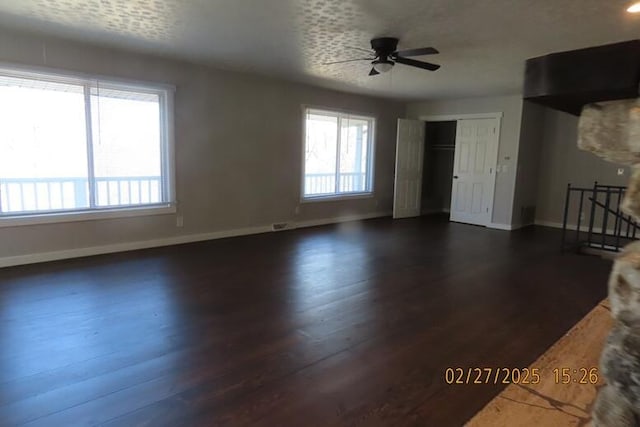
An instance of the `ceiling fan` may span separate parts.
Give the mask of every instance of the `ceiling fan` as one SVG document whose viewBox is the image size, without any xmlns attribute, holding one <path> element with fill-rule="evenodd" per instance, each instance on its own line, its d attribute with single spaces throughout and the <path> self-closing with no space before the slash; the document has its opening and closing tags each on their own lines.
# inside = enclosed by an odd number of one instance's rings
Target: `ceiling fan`
<svg viewBox="0 0 640 427">
<path fill-rule="evenodd" d="M 371 47 L 373 50 L 373 57 L 365 58 L 359 58 L 325 63 L 324 65 L 343 63 L 366 60 L 371 62 L 372 68 L 368 76 L 373 76 L 390 71 L 396 63 L 407 65 L 431 71 L 435 71 L 441 67 L 439 65 L 407 58 L 414 56 L 430 55 L 440 53 L 436 48 L 429 47 L 397 51 L 398 39 L 390 37 L 383 37 L 381 38 L 375 38 L 371 40 Z M 353 48 L 355 49 L 369 51 L 365 49 Z"/>
</svg>

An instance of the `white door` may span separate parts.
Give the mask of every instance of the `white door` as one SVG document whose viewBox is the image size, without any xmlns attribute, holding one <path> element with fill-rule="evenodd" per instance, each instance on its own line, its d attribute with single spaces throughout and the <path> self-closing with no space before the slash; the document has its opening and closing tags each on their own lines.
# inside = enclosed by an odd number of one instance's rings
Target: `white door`
<svg viewBox="0 0 640 427">
<path fill-rule="evenodd" d="M 450 217 L 451 221 L 485 226 L 490 224 L 493 203 L 500 120 L 496 119 L 464 119 L 457 122 Z"/>
<path fill-rule="evenodd" d="M 395 184 L 393 218 L 403 218 L 419 216 L 421 204 L 422 175 L 425 135 L 425 122 L 414 120 L 398 119 L 396 155 Z"/>
</svg>

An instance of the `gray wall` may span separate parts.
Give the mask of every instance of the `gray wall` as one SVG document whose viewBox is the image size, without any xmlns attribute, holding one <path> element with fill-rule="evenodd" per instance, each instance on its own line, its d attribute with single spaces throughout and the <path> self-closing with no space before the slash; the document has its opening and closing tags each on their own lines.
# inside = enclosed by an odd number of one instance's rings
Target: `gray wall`
<svg viewBox="0 0 640 427">
<path fill-rule="evenodd" d="M 531 225 L 535 220 L 535 213 L 538 196 L 538 185 L 539 167 L 545 129 L 545 116 L 546 108 L 524 100 L 522 112 L 522 120 L 517 162 L 517 169 L 512 221 L 514 226 Z"/>
<path fill-rule="evenodd" d="M 179 210 L 184 219 L 184 228 L 176 228 L 176 215 L 166 215 L 15 227 L 0 227 L 0 258 L 28 254 L 147 240 L 257 226 L 286 221 L 300 221 L 390 211 L 392 204 L 396 127 L 396 119 L 404 115 L 405 105 L 387 100 L 341 93 L 263 77 L 220 70 L 177 61 L 59 40 L 13 33 L 0 33 L 0 61 L 172 84 L 177 87 L 175 98 L 176 185 Z M 377 117 L 375 161 L 375 197 L 349 201 L 300 204 L 302 141 L 302 104 L 357 111 Z M 42 54 L 46 45 L 46 63 Z"/>
<path fill-rule="evenodd" d="M 520 95 L 488 97 L 409 103 L 407 107 L 407 117 L 417 119 L 424 116 L 469 114 L 503 112 L 501 127 L 498 157 L 498 164 L 501 172 L 497 174 L 494 201 L 494 206 L 492 222 L 498 224 L 511 225 L 516 178 L 516 164 L 520 134 L 522 106 L 522 99 Z"/>
<path fill-rule="evenodd" d="M 544 129 L 540 157 L 540 166 L 538 182 L 536 223 L 557 225 L 562 223 L 567 184 L 570 183 L 574 186 L 589 187 L 593 186 L 594 181 L 608 185 L 626 185 L 629 178 L 629 168 L 602 160 L 593 154 L 579 150 L 577 146 L 577 131 L 578 117 L 545 108 L 544 117 Z M 617 176 L 617 168 L 625 168 L 624 176 Z"/>
</svg>

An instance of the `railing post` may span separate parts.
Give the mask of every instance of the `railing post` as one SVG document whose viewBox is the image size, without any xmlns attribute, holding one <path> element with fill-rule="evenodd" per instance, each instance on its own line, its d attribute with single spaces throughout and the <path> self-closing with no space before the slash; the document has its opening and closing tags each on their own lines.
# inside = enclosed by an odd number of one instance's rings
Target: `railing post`
<svg viewBox="0 0 640 427">
<path fill-rule="evenodd" d="M 595 181 L 592 192 L 591 204 L 590 217 L 588 233 L 587 240 L 587 245 L 591 247 L 591 242 L 592 238 L 594 222 L 595 218 L 595 210 L 597 198 L 597 181 Z"/>
<path fill-rule="evenodd" d="M 601 248 L 604 249 L 606 245 L 607 227 L 609 210 L 610 208 L 610 190 L 608 187 L 606 190 L 605 205 L 605 207 L 603 216 L 602 231 Z"/>
<path fill-rule="evenodd" d="M 584 199 L 584 189 L 581 189 L 580 191 L 579 208 L 577 221 L 576 232 L 576 237 L 575 244 L 576 248 L 579 248 L 580 244 L 580 236 L 582 216 L 583 212 L 582 211 Z"/>
<path fill-rule="evenodd" d="M 25 210 L 26 209 L 25 204 L 25 200 L 24 193 L 25 193 L 24 189 L 26 184 L 25 183 L 21 183 L 20 186 L 20 208 L 21 210 Z"/>
<path fill-rule="evenodd" d="M 5 212 L 7 212 L 11 211 L 11 206 L 12 208 L 9 190 L 10 186 L 10 183 L 7 182 L 5 185 L 5 197 L 6 203 Z"/>
<path fill-rule="evenodd" d="M 620 220 L 620 206 L 622 199 L 623 190 L 620 187 L 618 190 L 618 195 L 616 213 L 616 218 L 614 231 L 616 240 L 616 251 L 619 251 L 620 245 L 620 238 L 622 223 Z"/>
<path fill-rule="evenodd" d="M 570 182 L 567 186 L 566 196 L 565 201 L 565 206 L 563 218 L 562 238 L 561 243 L 561 252 L 564 252 L 565 246 L 565 242 L 566 232 L 568 217 L 569 204 L 570 200 L 571 185 Z"/>
</svg>

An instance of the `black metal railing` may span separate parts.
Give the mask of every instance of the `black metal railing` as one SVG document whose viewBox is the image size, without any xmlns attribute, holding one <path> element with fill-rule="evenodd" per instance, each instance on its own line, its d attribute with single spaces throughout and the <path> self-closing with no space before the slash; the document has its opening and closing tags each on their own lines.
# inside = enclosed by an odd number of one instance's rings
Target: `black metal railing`
<svg viewBox="0 0 640 427">
<path fill-rule="evenodd" d="M 573 187 L 569 183 L 567 187 L 563 219 L 561 251 L 574 250 L 578 252 L 582 251 L 586 248 L 612 252 L 617 252 L 628 243 L 640 236 L 640 225 L 629 215 L 623 213 L 619 207 L 628 188 L 620 186 L 602 185 L 595 182 L 592 188 Z"/>
</svg>

